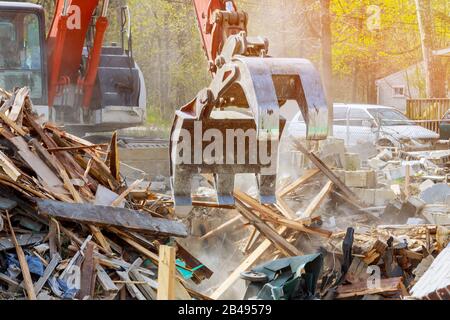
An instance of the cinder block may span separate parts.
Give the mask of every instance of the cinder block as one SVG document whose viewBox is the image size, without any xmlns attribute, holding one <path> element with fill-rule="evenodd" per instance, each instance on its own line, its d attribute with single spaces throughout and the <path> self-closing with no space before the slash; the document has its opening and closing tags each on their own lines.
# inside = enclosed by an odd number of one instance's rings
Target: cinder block
<svg viewBox="0 0 450 320">
<path fill-rule="evenodd" d="M 376 188 L 377 184 L 377 177 L 375 172 L 373 171 L 363 171 L 359 170 L 361 171 L 346 171 L 345 174 L 345 182 L 348 187 L 363 188 Z"/>
</svg>

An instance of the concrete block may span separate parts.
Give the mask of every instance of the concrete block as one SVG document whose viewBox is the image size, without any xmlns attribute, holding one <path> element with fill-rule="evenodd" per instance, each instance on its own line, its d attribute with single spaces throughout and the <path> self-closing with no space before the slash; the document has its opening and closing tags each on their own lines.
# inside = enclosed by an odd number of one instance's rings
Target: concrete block
<svg viewBox="0 0 450 320">
<path fill-rule="evenodd" d="M 361 159 L 358 153 L 345 153 L 344 158 L 345 159 L 344 164 L 344 169 L 348 171 L 353 171 L 360 170 L 361 168 Z"/>
<path fill-rule="evenodd" d="M 360 171 L 346 171 L 345 174 L 345 183 L 348 187 L 363 188 L 376 188 L 377 184 L 377 177 L 375 172 L 371 170 L 372 171 L 364 171 L 358 170 Z"/>
<path fill-rule="evenodd" d="M 374 205 L 377 206 L 382 206 L 387 204 L 388 202 L 393 200 L 396 199 L 396 195 L 395 194 L 392 190 L 388 189 L 375 189 L 374 201 Z"/>
</svg>

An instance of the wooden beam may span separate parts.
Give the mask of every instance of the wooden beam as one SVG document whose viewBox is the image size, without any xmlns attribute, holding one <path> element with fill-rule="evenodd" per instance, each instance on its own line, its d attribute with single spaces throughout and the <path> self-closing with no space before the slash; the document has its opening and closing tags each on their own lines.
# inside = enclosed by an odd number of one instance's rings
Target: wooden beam
<svg viewBox="0 0 450 320">
<path fill-rule="evenodd" d="M 310 152 L 303 147 L 300 142 L 295 146 L 308 158 L 309 158 L 312 163 L 332 181 L 344 194 L 347 197 L 356 203 L 360 204 L 361 202 L 359 198 L 351 191 L 349 187 L 348 187 L 323 163 L 314 153 Z"/>
<path fill-rule="evenodd" d="M 218 227 L 210 231 L 201 237 L 200 236 L 200 240 L 205 240 L 211 237 L 216 235 L 221 232 L 225 229 L 233 225 L 242 220 L 242 216 L 240 215 L 238 215 L 224 223 Z"/>
<path fill-rule="evenodd" d="M 185 225 L 180 222 L 166 219 L 156 218 L 138 211 L 122 208 L 118 208 L 103 206 L 97 206 L 89 204 L 73 204 L 56 201 L 36 199 L 38 207 L 40 213 L 66 220 L 75 221 L 83 223 L 92 224 L 103 226 L 115 226 L 133 231 L 138 231 L 144 233 L 165 236 L 172 236 L 185 237 L 188 235 Z"/>
<path fill-rule="evenodd" d="M 303 219 L 310 219 L 311 217 L 314 213 L 320 206 L 324 200 L 330 193 L 332 190 L 333 186 L 333 182 L 329 181 L 328 181 L 319 193 L 313 199 L 305 210 L 300 218 Z"/>
<path fill-rule="evenodd" d="M 248 209 L 241 201 L 236 199 L 236 206 L 240 213 L 252 224 L 268 239 L 286 256 L 298 256 L 302 254 L 298 249 L 288 242 L 273 229 L 269 226 L 262 220 Z"/>
<path fill-rule="evenodd" d="M 157 300 L 175 300 L 175 282 L 176 278 L 175 275 L 176 269 L 175 265 L 176 253 L 176 249 L 173 247 L 161 245 L 159 249 L 158 279 Z"/>
<path fill-rule="evenodd" d="M 20 171 L 10 159 L 1 151 L 0 152 L 0 165 L 8 176 L 14 181 L 17 181 L 20 176 L 22 175 Z"/>
<path fill-rule="evenodd" d="M 57 253 L 53 255 L 53 257 L 48 265 L 45 270 L 43 275 L 40 278 L 34 285 L 35 294 L 38 295 L 41 290 L 47 281 L 54 271 L 61 260 L 61 256 Z"/>
<path fill-rule="evenodd" d="M 144 180 L 142 179 L 140 179 L 135 181 L 123 192 L 112 202 L 110 206 L 115 207 L 119 206 L 122 202 L 128 195 L 131 192 Z"/>
<path fill-rule="evenodd" d="M 93 294 L 95 279 L 95 266 L 94 255 L 93 257 L 95 245 L 93 242 L 89 242 L 84 253 L 84 259 L 81 266 L 81 272 L 80 289 L 78 293 L 78 298 L 83 299 L 87 296 L 93 299 Z"/>
<path fill-rule="evenodd" d="M 0 119 L 7 125 L 12 129 L 18 134 L 21 136 L 23 136 L 27 135 L 27 133 L 13 121 L 9 118 L 2 112 L 0 112 Z"/>
<path fill-rule="evenodd" d="M 295 181 L 283 188 L 281 190 L 277 192 L 277 197 L 281 198 L 294 191 L 300 186 L 308 181 L 312 178 L 316 176 L 320 171 L 319 169 L 309 169 L 311 170 L 306 170 L 302 177 L 301 177 Z"/>
<path fill-rule="evenodd" d="M 15 233 L 10 220 L 9 212 L 6 210 L 6 215 L 9 228 L 16 250 L 24 281 L 24 286 L 29 300 L 37 300 L 36 295 L 34 289 L 33 283 L 26 258 L 24 253 L 16 238 Z"/>
</svg>

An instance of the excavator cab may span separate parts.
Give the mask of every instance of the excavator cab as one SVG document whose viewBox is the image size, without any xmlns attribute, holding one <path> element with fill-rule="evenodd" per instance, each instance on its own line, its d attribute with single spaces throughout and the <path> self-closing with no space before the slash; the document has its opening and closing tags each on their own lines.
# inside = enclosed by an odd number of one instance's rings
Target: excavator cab
<svg viewBox="0 0 450 320">
<path fill-rule="evenodd" d="M 29 87 L 31 91 L 31 98 L 36 105 L 43 105 L 47 104 L 47 81 L 48 77 L 45 44 L 45 28 L 44 11 L 41 6 L 25 3 L 20 3 L 0 2 L 0 87 L 11 90 L 15 87 Z"/>
<path fill-rule="evenodd" d="M 55 5 L 55 13 L 48 32 L 46 32 L 44 10 L 40 5 L 23 2 L 10 2 L 0 1 L 0 87 L 11 91 L 16 87 L 29 87 L 36 112 L 59 125 L 64 125 L 67 131 L 81 135 L 88 132 L 108 131 L 141 125 L 146 120 L 146 89 L 143 75 L 133 56 L 131 34 L 131 19 L 128 7 L 120 7 L 121 27 L 121 44 L 103 45 L 103 40 L 108 24 L 107 13 L 109 0 L 56 0 Z"/>
</svg>

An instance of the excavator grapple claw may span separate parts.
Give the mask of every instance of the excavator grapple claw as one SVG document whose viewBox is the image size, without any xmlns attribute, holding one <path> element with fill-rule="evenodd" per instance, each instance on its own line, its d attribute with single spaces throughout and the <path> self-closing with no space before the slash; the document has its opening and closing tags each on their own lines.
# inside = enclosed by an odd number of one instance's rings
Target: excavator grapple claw
<svg viewBox="0 0 450 320">
<path fill-rule="evenodd" d="M 296 101 L 303 115 L 307 128 L 307 139 L 318 140 L 326 138 L 328 131 L 328 112 L 326 99 L 318 73 L 308 60 L 255 57 L 236 55 L 218 70 L 210 86 L 202 90 L 192 102 L 177 111 L 171 133 L 171 179 L 175 208 L 192 206 L 191 194 L 193 175 L 211 175 L 217 192 L 217 203 L 223 205 L 234 205 L 233 193 L 236 174 L 255 174 L 257 183 L 260 202 L 264 204 L 276 203 L 276 189 L 278 154 L 278 144 L 286 122 L 280 115 L 280 107 L 288 100 Z"/>
<path fill-rule="evenodd" d="M 176 112 L 172 128 L 170 141 L 171 181 L 176 213 L 181 215 L 188 212 L 192 204 L 191 193 L 193 177 L 197 175 L 210 175 L 217 192 L 217 203 L 225 205 L 234 205 L 233 191 L 236 174 L 252 174 L 256 177 L 259 201 L 264 204 L 273 204 L 276 200 L 276 189 L 278 158 L 278 144 L 286 122 L 280 115 L 280 108 L 289 100 L 296 101 L 303 115 L 307 129 L 307 139 L 314 140 L 326 139 L 328 132 L 328 108 L 320 77 L 311 63 L 305 59 L 273 58 L 268 56 L 269 43 L 264 37 L 247 37 L 248 14 L 238 10 L 234 0 L 193 0 L 203 45 L 209 64 L 209 69 L 213 77 L 211 84 L 199 92 L 196 98 Z"/>
</svg>

